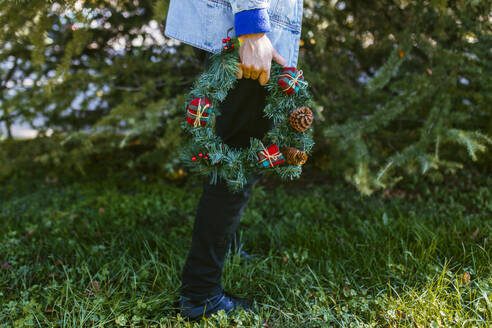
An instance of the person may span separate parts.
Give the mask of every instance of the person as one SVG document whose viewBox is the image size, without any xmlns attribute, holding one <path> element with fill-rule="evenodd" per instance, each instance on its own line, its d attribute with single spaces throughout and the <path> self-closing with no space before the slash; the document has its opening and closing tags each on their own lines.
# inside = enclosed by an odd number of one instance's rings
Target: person
<svg viewBox="0 0 492 328">
<path fill-rule="evenodd" d="M 261 86 L 269 82 L 272 59 L 283 66 L 296 67 L 298 58 L 303 6 L 303 0 L 171 0 L 165 26 L 165 35 L 195 47 L 208 54 L 220 52 L 223 46 L 222 41 L 230 28 L 234 27 L 234 35 L 241 39 L 238 82 L 220 106 L 221 114 L 216 118 L 215 132 L 228 146 L 241 148 L 249 146 L 250 137 L 262 138 L 272 126 L 271 120 L 263 116 L 263 111 L 266 101 L 266 90 Z M 193 230 L 191 247 L 182 271 L 179 306 L 181 315 L 192 320 L 210 316 L 220 310 L 231 312 L 241 307 L 246 310 L 253 310 L 249 302 L 223 290 L 221 283 L 222 270 L 227 253 L 233 245 L 239 250 L 237 239 L 239 222 L 246 205 L 251 196 L 251 189 L 260 179 L 261 175 L 257 175 L 250 179 L 244 188 L 236 193 L 229 191 L 225 182 L 219 179 L 215 185 L 207 181 L 203 188 L 196 213 Z"/>
</svg>

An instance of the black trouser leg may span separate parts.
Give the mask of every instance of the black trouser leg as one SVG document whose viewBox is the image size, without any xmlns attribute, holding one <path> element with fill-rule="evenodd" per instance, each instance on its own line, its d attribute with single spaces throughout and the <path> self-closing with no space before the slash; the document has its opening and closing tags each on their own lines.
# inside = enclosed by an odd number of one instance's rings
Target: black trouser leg
<svg viewBox="0 0 492 328">
<path fill-rule="evenodd" d="M 205 183 L 195 217 L 191 248 L 183 269 L 182 278 L 181 294 L 198 302 L 222 292 L 221 278 L 224 261 L 238 227 L 241 216 L 251 195 L 251 188 L 259 179 L 261 175 L 257 175 L 240 191 L 236 193 L 231 192 L 224 181 L 219 178 L 217 184 Z M 239 80 L 235 88 L 231 90 L 220 108 L 222 115 L 217 117 L 216 126 L 216 133 L 231 147 L 249 147 L 250 137 L 262 138 L 267 131 L 272 127 L 272 122 L 263 116 L 263 109 L 265 105 L 266 91 L 256 81 L 248 80 Z"/>
</svg>

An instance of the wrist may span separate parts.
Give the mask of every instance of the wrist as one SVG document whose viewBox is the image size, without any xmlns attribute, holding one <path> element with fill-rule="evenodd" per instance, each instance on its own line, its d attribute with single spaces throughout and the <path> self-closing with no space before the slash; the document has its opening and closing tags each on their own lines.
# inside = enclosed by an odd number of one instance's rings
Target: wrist
<svg viewBox="0 0 492 328">
<path fill-rule="evenodd" d="M 264 33 L 256 33 L 252 34 L 247 34 L 239 36 L 238 37 L 241 46 L 243 44 L 245 40 L 252 41 L 257 40 L 264 36 L 266 34 Z"/>
<path fill-rule="evenodd" d="M 238 36 L 240 38 L 249 38 L 260 37 L 266 34 L 264 33 L 253 33 L 251 34 L 246 34 Z"/>
</svg>

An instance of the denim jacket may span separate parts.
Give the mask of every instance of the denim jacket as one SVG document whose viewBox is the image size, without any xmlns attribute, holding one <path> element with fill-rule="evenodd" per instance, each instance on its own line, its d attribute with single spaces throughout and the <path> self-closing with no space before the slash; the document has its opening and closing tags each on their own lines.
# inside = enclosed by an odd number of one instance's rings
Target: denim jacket
<svg viewBox="0 0 492 328">
<path fill-rule="evenodd" d="M 222 40 L 226 37 L 228 28 L 234 27 L 234 31 L 229 36 L 266 32 L 276 50 L 287 60 L 287 66 L 296 67 L 298 58 L 300 35 L 302 22 L 303 0 L 171 0 L 166 23 L 165 35 L 196 47 L 212 52 L 220 52 L 223 47 Z"/>
</svg>

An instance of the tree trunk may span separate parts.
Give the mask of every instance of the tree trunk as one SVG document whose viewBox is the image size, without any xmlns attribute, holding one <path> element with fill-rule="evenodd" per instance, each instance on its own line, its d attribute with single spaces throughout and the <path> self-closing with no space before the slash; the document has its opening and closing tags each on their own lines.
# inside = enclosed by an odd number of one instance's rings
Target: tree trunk
<svg viewBox="0 0 492 328">
<path fill-rule="evenodd" d="M 13 139 L 11 128 L 11 124 L 9 120 L 10 119 L 6 119 L 5 122 L 5 124 L 7 132 L 7 138 L 11 140 L 12 139 Z"/>
</svg>

